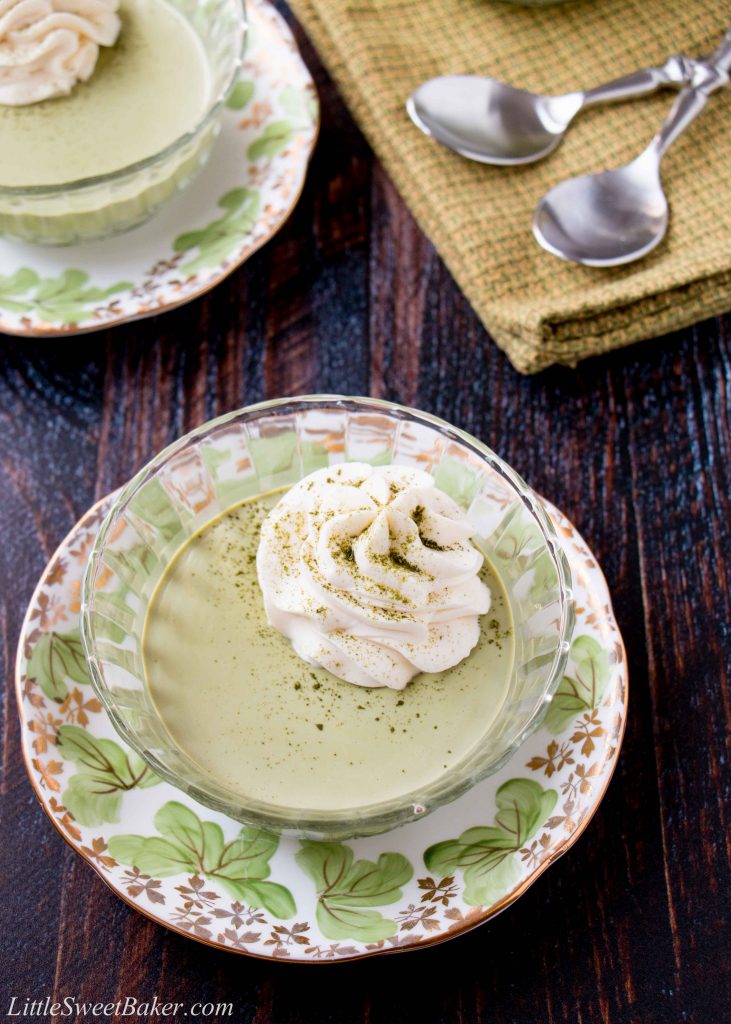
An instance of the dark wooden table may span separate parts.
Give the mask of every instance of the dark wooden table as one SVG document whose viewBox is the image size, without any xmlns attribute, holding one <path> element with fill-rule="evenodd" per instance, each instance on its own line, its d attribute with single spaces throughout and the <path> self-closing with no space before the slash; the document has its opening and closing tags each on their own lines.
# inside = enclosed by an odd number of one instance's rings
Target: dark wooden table
<svg viewBox="0 0 731 1024">
<path fill-rule="evenodd" d="M 523 379 L 494 346 L 383 172 L 300 33 L 306 58 L 317 75 L 323 103 L 323 131 L 304 194 L 292 218 L 277 237 L 211 294 L 165 316 L 74 340 L 0 342 L 0 623 L 5 680 L 2 817 L 0 847 L 4 1014 L 11 994 L 23 999 L 70 995 L 103 1002 L 121 998 L 234 1001 L 233 1021 L 255 1024 L 371 1024 L 673 1022 L 720 1024 L 729 1017 L 728 936 L 723 919 L 729 894 L 727 741 L 731 658 L 731 318 L 718 320 L 566 370 Z M 121 484 L 163 445 L 210 417 L 263 398 L 321 391 L 379 395 L 438 414 L 484 439 L 572 518 L 597 553 L 608 578 L 630 659 L 630 717 L 622 757 L 602 806 L 582 838 L 510 911 L 469 935 L 430 950 L 319 968 L 255 961 L 206 948 L 155 925 L 120 902 L 58 836 L 38 804 L 23 769 L 11 675 L 18 633 L 28 599 L 48 556 L 91 502 Z"/>
</svg>

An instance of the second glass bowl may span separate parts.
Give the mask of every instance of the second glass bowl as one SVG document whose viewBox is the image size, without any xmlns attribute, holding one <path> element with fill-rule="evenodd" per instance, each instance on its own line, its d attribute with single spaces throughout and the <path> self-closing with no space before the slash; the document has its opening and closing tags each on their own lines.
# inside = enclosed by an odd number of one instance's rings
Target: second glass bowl
<svg viewBox="0 0 731 1024">
<path fill-rule="evenodd" d="M 158 775 L 201 802 L 235 819 L 299 836 L 340 838 L 378 833 L 412 820 L 459 796 L 481 779 L 498 770 L 542 720 L 563 675 L 574 623 L 570 570 L 554 528 L 539 499 L 506 463 L 478 440 L 439 419 L 411 409 L 373 399 L 332 396 L 312 396 L 261 403 L 213 420 L 177 441 L 151 461 L 120 493 L 101 527 L 85 573 L 82 598 L 82 638 L 95 689 L 122 738 L 141 755 Z M 465 510 L 476 537 L 498 573 L 510 601 L 515 633 L 515 655 L 507 696 L 498 717 L 475 748 L 428 786 L 388 801 L 340 810 L 326 811 L 274 805 L 247 798 L 206 772 L 176 745 L 157 713 L 146 686 L 142 650 L 144 618 L 157 583 L 176 551 L 207 522 L 244 499 L 295 483 L 313 469 L 345 461 L 404 464 L 425 469 Z"/>
<path fill-rule="evenodd" d="M 238 78 L 246 37 L 245 0 L 175 0 L 175 6 L 186 19 L 197 35 L 208 62 L 211 76 L 211 98 L 205 113 L 194 127 L 158 152 L 144 159 L 102 175 L 46 186 L 0 186 L 0 235 L 43 245 L 67 245 L 108 237 L 130 229 L 144 222 L 188 184 L 206 162 L 219 131 L 223 106 Z"/>
</svg>

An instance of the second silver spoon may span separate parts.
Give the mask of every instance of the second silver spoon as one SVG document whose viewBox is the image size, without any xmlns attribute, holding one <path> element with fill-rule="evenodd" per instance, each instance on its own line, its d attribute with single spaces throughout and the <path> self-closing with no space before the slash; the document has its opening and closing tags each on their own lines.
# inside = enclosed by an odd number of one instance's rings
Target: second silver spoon
<svg viewBox="0 0 731 1024">
<path fill-rule="evenodd" d="M 672 56 L 660 67 L 641 70 L 586 91 L 556 96 L 541 96 L 486 77 L 465 75 L 444 76 L 429 80 L 417 88 L 406 103 L 407 112 L 417 127 L 445 146 L 472 160 L 497 165 L 525 164 L 541 159 L 557 147 L 575 116 L 586 107 L 652 93 L 665 86 L 679 87 L 690 79 L 695 62 L 681 56 Z"/>
<path fill-rule="evenodd" d="M 720 47 L 707 63 L 698 61 L 691 83 L 680 93 L 662 127 L 644 151 L 628 165 L 613 170 L 571 178 L 554 187 L 539 202 L 533 221 L 533 233 L 542 247 L 561 258 L 594 267 L 611 267 L 631 262 L 645 256 L 662 241 L 668 229 L 669 209 L 660 176 L 660 164 L 669 147 L 703 110 L 712 94 L 728 84 L 731 65 L 731 30 Z"/>
</svg>

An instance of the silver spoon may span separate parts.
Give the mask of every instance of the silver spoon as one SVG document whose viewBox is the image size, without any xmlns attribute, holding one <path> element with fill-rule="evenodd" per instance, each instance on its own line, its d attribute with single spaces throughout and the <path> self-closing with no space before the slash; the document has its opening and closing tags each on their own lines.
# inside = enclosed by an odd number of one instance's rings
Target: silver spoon
<svg viewBox="0 0 731 1024">
<path fill-rule="evenodd" d="M 559 257 L 589 266 L 606 267 L 624 264 L 641 258 L 657 246 L 666 234 L 669 216 L 668 203 L 660 179 L 661 160 L 671 145 L 704 108 L 711 94 L 728 83 L 731 64 L 731 29 L 725 37 L 722 46 L 706 61 L 698 62 L 690 85 L 681 91 L 662 127 L 644 151 L 630 164 L 615 170 L 572 178 L 551 189 L 539 202 L 533 220 L 533 233 L 541 246 Z"/>
<path fill-rule="evenodd" d="M 586 107 L 652 93 L 665 86 L 681 86 L 691 77 L 694 62 L 681 56 L 672 56 L 661 66 L 638 71 L 589 90 L 557 96 L 542 96 L 481 76 L 457 75 L 434 78 L 420 85 L 407 100 L 406 109 L 413 122 L 425 133 L 447 147 L 472 160 L 496 165 L 515 165 L 533 162 L 545 156 L 558 146 L 575 116 Z"/>
</svg>

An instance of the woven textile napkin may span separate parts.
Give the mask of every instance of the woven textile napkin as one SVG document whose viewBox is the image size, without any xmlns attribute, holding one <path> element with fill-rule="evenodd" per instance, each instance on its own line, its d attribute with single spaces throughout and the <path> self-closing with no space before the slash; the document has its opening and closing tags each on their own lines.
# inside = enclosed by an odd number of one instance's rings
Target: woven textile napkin
<svg viewBox="0 0 731 1024">
<path fill-rule="evenodd" d="M 600 270 L 566 263 L 540 250 L 529 229 L 535 204 L 547 189 L 570 176 L 619 166 L 639 153 L 659 126 L 674 97 L 672 92 L 586 111 L 578 117 L 558 152 L 540 163 L 519 168 L 486 167 L 465 160 L 424 137 L 408 120 L 403 102 L 420 81 L 446 73 L 485 73 L 533 91 L 556 94 L 589 87 L 637 68 L 663 62 L 673 51 L 699 55 L 714 49 L 731 20 L 731 6 L 724 0 L 587 0 L 546 8 L 521 8 L 489 0 L 290 0 L 369 140 L 410 207 L 488 329 L 519 370 L 530 374 L 555 363 L 575 365 L 578 360 L 645 338 L 654 337 L 731 308 L 731 88 L 713 96 L 706 110 L 670 151 L 663 164 L 663 179 L 673 209 L 669 238 L 652 255 L 630 267 Z"/>
</svg>

